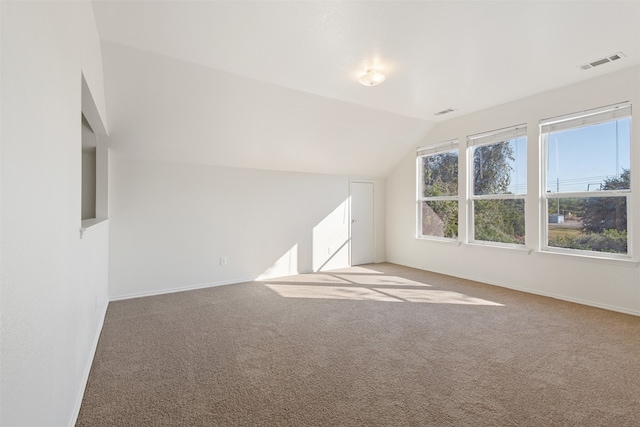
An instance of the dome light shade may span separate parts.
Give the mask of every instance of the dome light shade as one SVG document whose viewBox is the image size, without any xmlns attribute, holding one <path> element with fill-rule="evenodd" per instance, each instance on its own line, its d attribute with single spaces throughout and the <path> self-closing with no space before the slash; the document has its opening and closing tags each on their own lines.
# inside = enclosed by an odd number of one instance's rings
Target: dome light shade
<svg viewBox="0 0 640 427">
<path fill-rule="evenodd" d="M 375 86 L 381 83 L 386 79 L 385 75 L 375 70 L 368 70 L 366 74 L 362 75 L 359 79 L 359 81 L 362 85 L 369 86 Z"/>
</svg>

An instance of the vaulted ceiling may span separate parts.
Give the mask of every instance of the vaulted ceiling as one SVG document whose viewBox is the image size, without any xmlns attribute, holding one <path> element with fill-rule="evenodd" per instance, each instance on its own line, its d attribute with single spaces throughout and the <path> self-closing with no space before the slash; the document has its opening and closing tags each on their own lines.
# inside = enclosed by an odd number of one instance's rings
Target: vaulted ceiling
<svg viewBox="0 0 640 427">
<path fill-rule="evenodd" d="M 640 64 L 640 1 L 432 1 L 416 2 L 390 1 L 257 1 L 93 1 L 96 23 L 105 47 L 105 78 L 119 66 L 127 49 L 156 57 L 154 68 L 167 61 L 210 70 L 210 79 L 252 88 L 256 96 L 269 97 L 278 111 L 278 98 L 297 99 L 278 113 L 283 126 L 292 110 L 310 113 L 298 123 L 317 122 L 309 151 L 327 151 L 325 158 L 340 162 L 334 154 L 339 148 L 347 161 L 368 148 L 380 152 L 379 157 L 366 159 L 370 163 L 378 163 L 378 168 L 340 166 L 335 167 L 306 165 L 302 154 L 289 162 L 282 160 L 274 169 L 306 170 L 316 172 L 383 175 L 433 123 Z M 251 143 L 236 142 L 238 153 L 208 152 L 209 162 L 232 166 L 256 167 L 255 162 L 240 159 L 238 154 L 257 148 Z M 370 67 L 386 73 L 387 79 L 381 86 L 364 87 L 356 81 Z M 269 142 L 280 153 L 294 148 L 302 133 L 283 134 Z M 583 72 L 578 66 L 621 51 L 625 58 Z M 335 128 L 336 115 L 344 120 L 346 127 L 353 117 L 356 131 L 330 130 L 322 136 L 323 128 Z M 113 111 L 115 131 L 127 119 Z M 457 111 L 439 117 L 433 114 L 450 107 Z M 258 105 L 269 110 L 267 98 L 259 98 Z M 236 139 L 256 139 L 256 135 L 247 134 Z M 122 79 L 110 85 L 116 93 Z M 129 55 L 128 61 L 135 61 L 141 55 Z M 156 84 L 172 84 L 169 79 Z M 204 139 L 216 139 L 214 133 Z M 255 117 L 244 117 L 250 123 Z"/>
</svg>

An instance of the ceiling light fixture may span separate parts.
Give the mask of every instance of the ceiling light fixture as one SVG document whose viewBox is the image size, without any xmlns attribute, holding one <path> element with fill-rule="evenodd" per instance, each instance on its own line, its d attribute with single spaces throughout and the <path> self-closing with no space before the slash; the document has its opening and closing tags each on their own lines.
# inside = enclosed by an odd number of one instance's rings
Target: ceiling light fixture
<svg viewBox="0 0 640 427">
<path fill-rule="evenodd" d="M 381 83 L 386 79 L 385 75 L 378 71 L 374 70 L 368 70 L 365 74 L 360 77 L 358 81 L 363 85 L 368 86 L 375 86 Z"/>
</svg>

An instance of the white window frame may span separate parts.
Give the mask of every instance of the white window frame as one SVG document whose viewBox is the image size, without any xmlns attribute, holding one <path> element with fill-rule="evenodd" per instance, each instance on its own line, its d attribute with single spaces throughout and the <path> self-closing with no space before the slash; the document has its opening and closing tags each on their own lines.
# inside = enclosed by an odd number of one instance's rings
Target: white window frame
<svg viewBox="0 0 640 427">
<path fill-rule="evenodd" d="M 422 235 L 422 203 L 432 201 L 456 201 L 458 204 L 458 217 L 460 211 L 459 188 L 460 166 L 460 152 L 458 139 L 454 139 L 435 144 L 423 146 L 418 148 L 416 154 L 416 222 L 415 226 L 416 234 L 416 238 L 421 239 L 446 241 L 451 242 L 458 242 L 460 234 L 460 223 L 458 226 L 458 232 L 456 238 L 427 235 Z M 422 192 L 423 186 L 423 175 L 422 166 L 424 157 L 447 152 L 457 150 L 458 154 L 458 166 L 457 191 L 455 196 L 448 196 L 424 197 Z"/>
<path fill-rule="evenodd" d="M 522 137 L 527 138 L 527 124 L 518 125 L 487 132 L 471 135 L 467 137 L 467 183 L 469 190 L 469 197 L 467 207 L 467 240 L 469 243 L 485 245 L 506 247 L 511 248 L 526 249 L 527 230 L 526 227 L 526 202 L 528 187 L 523 194 L 505 194 L 475 195 L 474 180 L 474 149 L 477 147 L 508 141 Z M 474 210 L 475 202 L 479 200 L 523 200 L 525 204 L 525 243 L 523 244 L 488 241 L 475 239 L 475 219 Z M 526 164 L 528 167 L 528 160 Z"/>
<path fill-rule="evenodd" d="M 540 208 L 541 251 L 552 253 L 561 253 L 581 256 L 627 260 L 633 258 L 632 244 L 633 240 L 632 208 L 633 204 L 632 181 L 628 190 L 603 190 L 579 192 L 563 192 L 547 193 L 547 156 L 546 156 L 548 140 L 547 136 L 554 131 L 574 129 L 605 123 L 619 119 L 632 117 L 632 110 L 630 101 L 547 119 L 540 120 L 540 138 L 541 156 L 540 187 L 541 191 Z M 555 247 L 548 245 L 549 205 L 552 201 L 565 198 L 587 198 L 592 197 L 603 198 L 624 196 L 626 200 L 627 214 L 627 254 L 622 254 Z M 630 164 L 633 168 L 633 152 Z"/>
</svg>

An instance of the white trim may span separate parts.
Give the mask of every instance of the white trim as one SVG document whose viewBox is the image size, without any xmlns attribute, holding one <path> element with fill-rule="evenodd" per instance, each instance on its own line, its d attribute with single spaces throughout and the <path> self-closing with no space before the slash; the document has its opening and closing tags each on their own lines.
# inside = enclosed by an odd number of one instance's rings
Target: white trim
<svg viewBox="0 0 640 427">
<path fill-rule="evenodd" d="M 79 394 L 78 394 L 72 415 L 70 426 L 71 427 L 76 425 L 89 378 L 91 370 L 97 350 L 97 348 L 101 334 L 106 316 L 108 305 L 107 301 L 103 306 L 103 307 L 99 317 L 99 321 L 98 325 L 91 348 L 90 356 L 88 359 L 83 376 L 82 385 Z"/>
<path fill-rule="evenodd" d="M 464 245 L 472 247 L 479 247 L 495 249 L 501 249 L 514 250 L 519 251 L 524 253 L 526 252 L 528 256 L 534 251 L 526 246 L 526 244 L 507 243 L 491 241 L 471 240 Z"/>
<path fill-rule="evenodd" d="M 467 177 L 466 183 L 468 190 L 468 195 L 464 206 L 467 217 L 467 231 L 465 244 L 489 247 L 495 247 L 530 251 L 527 247 L 526 208 L 529 189 L 529 185 L 526 186 L 524 192 L 514 193 L 480 194 L 474 194 L 475 188 L 474 152 L 477 147 L 525 138 L 525 159 L 528 155 L 526 148 L 529 144 L 527 123 L 517 125 L 488 132 L 485 132 L 473 135 L 467 137 L 466 165 Z M 524 244 L 498 242 L 479 240 L 475 239 L 475 202 L 483 200 L 524 200 L 525 240 Z M 528 160 L 525 169 L 528 175 L 529 162 Z"/>
<path fill-rule="evenodd" d="M 508 285 L 503 284 L 482 279 L 475 278 L 465 275 L 458 275 L 454 276 L 449 272 L 442 272 L 437 270 L 424 268 L 424 267 L 391 261 L 387 261 L 395 264 L 417 269 L 424 271 L 432 272 L 488 285 L 500 287 L 535 295 L 543 296 L 574 303 L 586 306 L 604 309 L 611 311 L 632 315 L 640 316 L 640 311 L 628 309 L 576 298 L 569 297 L 557 294 L 533 290 L 526 288 Z"/>
<path fill-rule="evenodd" d="M 458 195 L 453 195 L 455 196 L 437 196 L 423 197 L 419 198 L 418 202 L 440 201 L 458 201 Z"/>
<path fill-rule="evenodd" d="M 471 196 L 470 200 L 508 200 L 517 199 L 526 200 L 526 194 L 522 193 L 515 194 L 507 193 L 499 193 L 497 194 L 475 195 Z"/>
<path fill-rule="evenodd" d="M 545 193 L 545 199 L 571 198 L 595 198 L 618 197 L 629 197 L 632 193 L 631 189 L 625 189 L 623 190 L 608 190 L 584 192 L 561 192 Z"/>
<path fill-rule="evenodd" d="M 539 237 L 540 249 L 539 253 L 556 254 L 589 260 L 603 260 L 613 263 L 634 263 L 635 255 L 633 251 L 633 206 L 634 198 L 632 190 L 633 184 L 629 189 L 574 192 L 547 192 L 547 151 L 549 147 L 549 135 L 556 130 L 565 130 L 590 126 L 601 123 L 627 117 L 631 118 L 632 106 L 629 100 L 621 103 L 547 119 L 540 120 L 539 133 L 540 161 L 540 191 L 539 208 L 540 216 L 539 220 L 540 228 Z M 609 197 L 625 197 L 627 209 L 627 254 L 621 254 L 561 248 L 548 245 L 549 237 L 549 208 L 550 200 L 556 200 L 564 198 L 606 198 Z M 630 145 L 631 165 L 633 165 L 633 134 L 630 134 Z"/>
<path fill-rule="evenodd" d="M 421 236 L 421 214 L 420 199 L 422 191 L 422 187 L 420 181 L 421 171 L 422 167 L 421 163 L 421 157 L 416 157 L 415 166 L 414 185 L 415 183 L 415 200 L 416 202 L 414 206 L 414 236 Z"/>
<path fill-rule="evenodd" d="M 82 72 L 81 73 L 81 111 L 82 115 L 86 120 L 94 134 L 96 139 L 96 144 L 95 185 L 95 218 L 87 220 L 81 220 L 80 239 L 89 227 L 85 223 L 86 221 L 107 219 L 109 215 L 108 201 L 109 197 L 109 160 L 108 135 L 106 119 L 101 116 L 91 91 Z"/>
<path fill-rule="evenodd" d="M 374 264 L 378 253 L 377 247 L 376 228 L 376 213 L 375 215 L 376 207 L 376 180 L 360 179 L 353 179 L 349 178 L 349 196 L 348 211 L 349 215 L 348 230 L 348 262 L 349 266 L 352 266 L 352 231 L 351 227 L 352 221 L 352 211 L 351 207 L 352 201 L 352 183 L 370 183 L 373 187 L 373 204 L 372 208 L 373 230 L 373 256 Z"/>
<path fill-rule="evenodd" d="M 631 234 L 629 217 L 631 218 L 630 190 L 619 190 L 617 191 L 611 191 L 606 197 L 625 197 L 627 209 L 627 253 L 612 253 L 596 251 L 566 248 L 553 246 L 549 246 L 548 238 L 549 226 L 549 215 L 550 217 L 549 204 L 549 200 L 557 200 L 561 198 L 599 198 L 603 192 L 597 193 L 585 193 L 577 193 L 581 196 L 571 195 L 576 193 L 554 193 L 562 197 L 546 197 L 542 219 L 542 240 L 540 246 L 540 253 L 567 255 L 579 258 L 585 258 L 589 260 L 594 260 L 619 261 L 625 263 L 635 263 L 631 246 L 632 239 L 630 238 Z"/>
<path fill-rule="evenodd" d="M 459 140 L 456 138 L 444 142 L 426 145 L 417 148 L 416 153 L 417 157 L 418 157 L 451 151 L 459 147 Z"/>
<path fill-rule="evenodd" d="M 509 127 L 467 136 L 467 147 L 486 145 L 509 141 L 527 136 L 527 123 L 522 124 Z"/>
<path fill-rule="evenodd" d="M 430 197 L 422 198 L 416 201 L 416 213 L 415 236 L 417 238 L 423 239 L 442 240 L 448 241 L 451 240 L 455 241 L 459 241 L 459 235 L 457 232 L 455 238 L 451 238 L 447 237 L 422 234 L 422 217 L 423 213 L 422 208 L 424 203 L 443 201 L 452 201 L 458 203 L 458 213 L 460 208 L 459 200 L 459 196 L 439 196 L 435 197 Z"/>
<path fill-rule="evenodd" d="M 458 204 L 458 212 L 460 211 L 459 194 L 446 196 L 423 196 L 423 174 L 422 176 L 423 168 L 422 158 L 442 153 L 451 152 L 455 150 L 457 152 L 458 168 L 458 177 L 457 175 L 458 187 L 460 180 L 459 166 L 460 152 L 459 139 L 455 138 L 444 142 L 418 148 L 416 160 L 415 180 L 416 188 L 415 222 L 414 227 L 415 232 L 414 237 L 418 239 L 449 242 L 447 241 L 459 242 L 459 234 L 455 239 L 446 237 L 426 235 L 422 233 L 422 203 L 434 201 L 456 201 Z"/>
<path fill-rule="evenodd" d="M 526 204 L 527 194 L 492 194 L 494 195 L 474 196 L 470 196 L 468 203 L 469 223 L 468 228 L 469 232 L 466 244 L 471 244 L 483 246 L 502 247 L 511 248 L 513 249 L 526 248 Z M 475 202 L 483 200 L 521 200 L 524 202 L 525 228 L 525 243 L 521 244 L 515 243 L 508 243 L 493 241 L 477 240 L 475 237 Z"/>
<path fill-rule="evenodd" d="M 632 107 L 631 102 L 627 101 L 621 103 L 594 109 L 582 111 L 561 116 L 550 118 L 540 120 L 540 133 L 545 134 L 599 124 L 617 120 L 624 118 L 631 117 L 632 113 Z"/>
<path fill-rule="evenodd" d="M 108 297 L 110 302 L 124 300 L 153 296 L 161 295 L 179 292 L 188 291 L 206 288 L 228 285 L 251 282 L 256 280 L 252 278 L 248 278 L 244 279 L 239 279 L 226 281 L 192 285 L 184 287 L 150 291 L 128 294 L 113 296 Z"/>
<path fill-rule="evenodd" d="M 428 241 L 437 242 L 448 244 L 456 244 L 454 245 L 459 246 L 463 243 L 457 238 L 451 238 L 436 236 L 425 235 L 421 235 L 419 236 L 414 236 L 415 239 L 420 240 Z"/>
<path fill-rule="evenodd" d="M 100 225 L 105 225 L 110 222 L 110 218 L 93 218 L 89 219 L 83 220 L 81 221 L 80 236 L 81 240 L 87 231 L 92 230 L 96 228 Z"/>
<path fill-rule="evenodd" d="M 502 284 L 496 282 L 474 279 L 466 277 L 459 277 L 461 278 L 491 285 L 536 295 L 548 297 L 587 306 L 599 308 L 631 315 L 640 316 L 640 311 L 632 310 L 623 308 L 576 298 L 569 297 L 553 293 L 538 291 L 520 287 Z"/>
<path fill-rule="evenodd" d="M 619 254 L 603 252 L 582 250 L 563 248 L 558 247 L 544 246 L 538 253 L 547 256 L 557 255 L 567 257 L 569 257 L 574 260 L 583 261 L 591 263 L 595 262 L 605 264 L 636 268 L 640 263 L 640 262 L 625 254 Z"/>
</svg>

